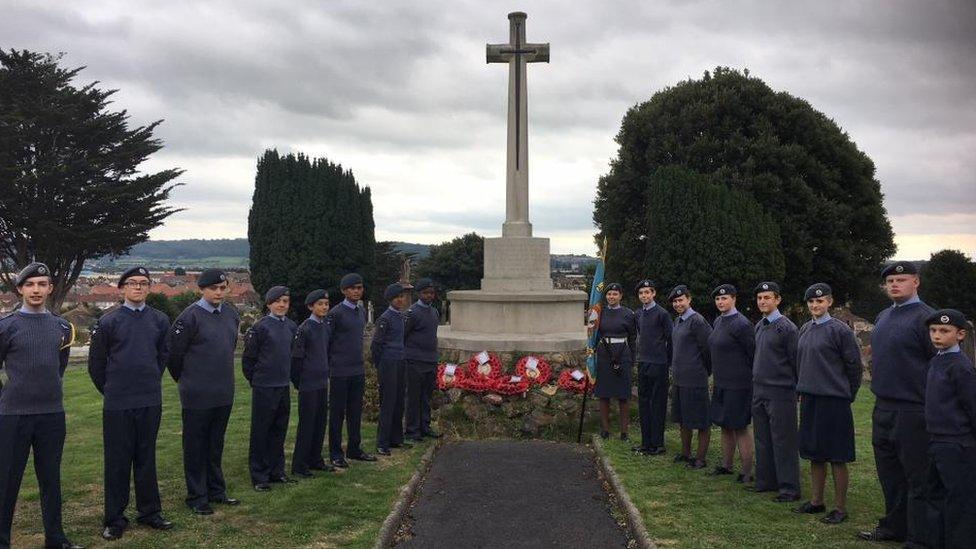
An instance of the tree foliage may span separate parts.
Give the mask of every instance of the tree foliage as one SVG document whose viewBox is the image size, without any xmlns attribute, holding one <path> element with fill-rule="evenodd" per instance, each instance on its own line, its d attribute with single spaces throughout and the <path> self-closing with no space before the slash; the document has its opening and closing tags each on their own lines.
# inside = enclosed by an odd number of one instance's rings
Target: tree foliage
<svg viewBox="0 0 976 549">
<path fill-rule="evenodd" d="M 946 249 L 933 254 L 921 272 L 920 296 L 930 305 L 937 308 L 954 308 L 960 310 L 971 320 L 976 319 L 976 264 L 961 252 L 956 250 Z"/>
<path fill-rule="evenodd" d="M 785 268 L 783 255 L 780 247 L 778 226 L 754 199 L 744 192 L 713 182 L 711 178 L 681 167 L 668 166 L 654 170 L 644 181 L 645 220 L 640 224 L 647 232 L 637 255 L 643 261 L 620 265 L 624 268 L 618 271 L 623 281 L 635 281 L 645 277 L 668 282 L 660 288 L 664 292 L 677 283 L 687 284 L 700 303 L 703 298 L 707 301 L 712 289 L 721 283 L 730 283 L 744 289 L 751 289 L 759 279 L 782 279 Z M 611 242 L 607 256 L 623 255 Z M 710 311 L 711 307 L 700 307 L 702 311 Z M 739 305 L 744 309 L 749 303 L 744 302 Z"/>
<path fill-rule="evenodd" d="M 438 286 L 446 291 L 465 289 L 479 289 L 484 270 L 484 238 L 473 232 L 438 245 L 431 246 L 429 255 L 418 263 L 418 270 L 421 276 L 432 278 Z"/>
<path fill-rule="evenodd" d="M 84 67 L 67 70 L 58 66 L 59 57 L 27 51 L 0 51 L 0 278 L 9 284 L 18 270 L 33 260 L 44 261 L 51 269 L 55 287 L 51 305 L 56 311 L 79 276 L 86 260 L 107 255 L 119 255 L 148 238 L 148 232 L 177 210 L 164 205 L 181 170 L 169 169 L 154 173 L 138 172 L 139 165 L 164 145 L 152 136 L 160 121 L 130 129 L 127 111 L 109 112 L 110 99 L 116 90 L 100 90 L 96 82 L 77 88 L 71 83 Z"/>
<path fill-rule="evenodd" d="M 610 278 L 638 272 L 644 262 L 645 239 L 663 238 L 662 230 L 652 235 L 648 230 L 648 176 L 661 167 L 676 165 L 711 177 L 713 181 L 750 195 L 778 225 L 782 254 L 785 259 L 784 290 L 796 298 L 810 283 L 829 280 L 841 302 L 876 283 L 877 268 L 896 250 L 873 163 L 834 122 L 803 100 L 773 89 L 747 73 L 720 67 L 711 74 L 664 89 L 626 113 L 616 140 L 620 147 L 609 172 L 599 180 L 594 215 L 599 243 L 607 236 L 614 247 L 606 261 Z M 704 277 L 703 273 L 682 272 L 681 279 Z M 773 273 L 765 273 L 757 278 L 773 278 Z M 669 227 L 664 232 L 680 231 L 678 227 Z"/>
<path fill-rule="evenodd" d="M 303 302 L 305 293 L 317 288 L 332 289 L 334 300 L 340 278 L 346 273 L 355 271 L 363 275 L 369 288 L 379 283 L 374 277 L 375 244 L 373 215 L 370 188 L 358 186 L 352 172 L 326 159 L 311 159 L 301 154 L 280 155 L 276 150 L 267 150 L 258 161 L 254 193 L 248 220 L 248 231 L 251 277 L 255 290 L 262 296 L 273 285 L 287 285 L 292 291 L 292 313 L 297 317 L 307 316 Z"/>
</svg>

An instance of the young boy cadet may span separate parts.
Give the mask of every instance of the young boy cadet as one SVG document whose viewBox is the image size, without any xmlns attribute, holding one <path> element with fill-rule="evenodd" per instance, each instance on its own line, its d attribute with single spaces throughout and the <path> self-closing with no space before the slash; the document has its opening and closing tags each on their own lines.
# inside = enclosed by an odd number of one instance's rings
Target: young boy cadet
<svg viewBox="0 0 976 549">
<path fill-rule="evenodd" d="M 753 368 L 753 396 L 752 409 L 755 446 L 755 485 L 747 488 L 756 492 L 778 491 L 775 501 L 784 503 L 800 500 L 800 491 L 797 416 L 797 357 L 798 327 L 778 310 L 782 298 L 779 284 L 766 280 L 755 287 L 757 307 L 764 317 L 755 326 L 755 354 Z"/>
<path fill-rule="evenodd" d="M 371 344 L 371 353 L 373 364 L 377 371 L 380 408 L 377 436 L 377 453 L 386 456 L 391 454 L 390 447 L 403 446 L 404 373 L 404 320 L 402 311 L 409 298 L 409 290 L 398 283 L 388 285 L 384 292 L 384 299 L 390 304 L 378 320 L 376 329 Z"/>
<path fill-rule="evenodd" d="M 930 515 L 928 547 L 967 548 L 976 543 L 976 373 L 972 360 L 960 351 L 960 343 L 964 340 L 968 326 L 964 315 L 957 309 L 941 309 L 927 319 L 931 340 L 938 353 L 931 360 L 927 376 L 925 407 L 926 426 L 930 436 L 929 449 L 928 493 L 934 512 Z"/>
<path fill-rule="evenodd" d="M 62 377 L 68 361 L 69 349 L 74 337 L 74 328 L 70 323 L 48 311 L 45 304 L 53 289 L 49 268 L 45 264 L 34 262 L 22 269 L 15 279 L 15 286 L 23 301 L 19 310 L 0 320 L 0 361 L 7 375 L 7 381 L 0 391 L 0 547 L 11 547 L 11 529 L 17 497 L 29 454 L 34 452 L 34 467 L 40 489 L 40 501 L 46 548 L 82 548 L 67 539 L 62 527 L 60 469 L 66 431 L 63 398 Z"/>
<path fill-rule="evenodd" d="M 710 436 L 708 378 L 711 373 L 711 359 L 707 340 L 713 329 L 704 318 L 691 308 L 692 297 L 687 285 L 678 285 L 671 290 L 668 299 L 678 316 L 674 320 L 672 335 L 672 372 L 675 388 L 672 397 L 672 421 L 680 425 L 681 451 L 673 460 L 677 463 L 685 462 L 690 468 L 701 469 L 706 467 L 706 459 Z M 695 457 L 691 457 L 693 431 L 698 429 L 698 445 Z"/>
<path fill-rule="evenodd" d="M 129 503 L 131 475 L 135 483 L 137 522 L 162 531 L 171 528 L 174 524 L 161 516 L 161 505 L 156 466 L 156 444 L 161 418 L 161 379 L 167 360 L 167 334 L 171 323 L 166 315 L 146 304 L 150 281 L 148 269 L 138 266 L 126 270 L 119 278 L 118 287 L 122 289 L 124 300 L 121 306 L 103 315 L 91 330 L 88 371 L 96 388 L 103 396 L 103 418 L 105 507 L 102 538 L 110 540 L 121 538 L 129 522 L 124 513 Z"/>
<path fill-rule="evenodd" d="M 406 367 L 406 435 L 410 440 L 419 441 L 425 436 L 435 438 L 441 436 L 430 427 L 430 402 L 436 382 L 436 370 L 438 358 L 437 333 L 439 322 L 439 312 L 431 305 L 437 296 L 434 282 L 428 278 L 423 278 L 418 281 L 416 288 L 419 298 L 408 310 L 405 316 L 404 336 Z"/>
<path fill-rule="evenodd" d="M 860 538 L 871 541 L 901 541 L 918 546 L 924 545 L 927 538 L 925 512 L 927 505 L 925 491 L 928 462 L 924 412 L 926 372 L 934 352 L 925 323 L 934 310 L 919 299 L 917 292 L 920 282 L 916 266 L 912 262 L 900 261 L 889 265 L 882 270 L 881 277 L 893 305 L 878 314 L 871 336 L 872 375 L 871 388 L 876 397 L 872 418 L 872 443 L 877 472 L 885 502 L 885 513 L 873 530 L 859 533 Z"/>
<path fill-rule="evenodd" d="M 647 278 L 637 283 L 636 290 L 642 306 L 637 310 L 638 342 L 637 360 L 638 364 L 637 382 L 639 415 L 641 432 L 641 445 L 631 449 L 641 455 L 659 455 L 665 453 L 664 438 L 667 411 L 668 383 L 671 343 L 672 321 L 666 310 L 655 303 L 656 284 Z"/>
<path fill-rule="evenodd" d="M 298 423 L 292 465 L 292 474 L 306 478 L 313 476 L 310 470 L 335 471 L 334 467 L 325 462 L 323 455 L 323 447 L 326 429 L 328 402 L 328 377 L 329 373 L 328 350 L 331 333 L 331 320 L 327 316 L 329 309 L 329 299 L 326 290 L 318 289 L 308 293 L 304 302 L 310 312 L 309 316 L 298 328 L 292 348 L 291 379 L 298 392 Z"/>
<path fill-rule="evenodd" d="M 747 483 L 753 481 L 753 461 L 754 451 L 753 438 L 750 432 L 752 397 L 752 372 L 755 350 L 755 334 L 753 326 L 736 308 L 737 288 L 730 284 L 723 284 L 713 289 L 712 296 L 720 316 L 715 319 L 708 341 L 712 361 L 714 385 L 710 409 L 710 420 L 721 429 L 722 463 L 714 468 L 712 475 L 733 475 L 733 464 L 736 447 L 738 448 L 741 465 L 741 471 L 737 478 L 738 482 Z"/>
<path fill-rule="evenodd" d="M 175 321 L 169 333 L 169 354 L 168 366 L 171 375 L 177 383 L 182 407 L 182 435 L 184 471 L 187 488 L 186 503 L 196 515 L 210 515 L 214 512 L 210 504 L 238 505 L 240 501 L 228 496 L 222 470 L 222 458 L 225 434 L 233 403 L 235 386 L 234 357 L 240 319 L 236 311 L 223 303 L 228 287 L 228 276 L 220 269 L 205 269 L 196 280 L 202 292 L 202 298 L 185 309 Z"/>
<path fill-rule="evenodd" d="M 345 299 L 339 305 L 330 309 L 328 313 L 332 328 L 332 336 L 329 341 L 329 373 L 331 386 L 329 393 L 329 443 L 330 459 L 333 466 L 341 468 L 349 467 L 346 458 L 362 461 L 376 461 L 376 457 L 363 451 L 361 447 L 361 420 L 365 378 L 363 355 L 363 338 L 367 315 L 359 303 L 364 291 L 363 279 L 358 273 L 348 273 L 341 280 L 339 285 Z M 342 446 L 342 430 L 344 421 L 348 432 L 347 445 L 344 453 Z"/>
<path fill-rule="evenodd" d="M 252 388 L 251 424 L 249 454 L 249 467 L 252 483 L 256 491 L 265 492 L 271 489 L 270 483 L 283 483 L 294 482 L 285 475 L 284 447 L 290 412 L 290 378 L 292 345 L 297 328 L 296 324 L 286 316 L 290 305 L 289 289 L 284 286 L 274 286 L 265 293 L 265 301 L 269 314 L 257 320 L 246 334 L 242 359 L 242 371 Z"/>
</svg>

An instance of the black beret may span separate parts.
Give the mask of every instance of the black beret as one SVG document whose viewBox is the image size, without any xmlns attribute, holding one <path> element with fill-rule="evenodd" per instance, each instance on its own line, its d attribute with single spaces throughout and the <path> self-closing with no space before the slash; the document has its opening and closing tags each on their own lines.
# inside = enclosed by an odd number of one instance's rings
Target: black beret
<svg viewBox="0 0 976 549">
<path fill-rule="evenodd" d="M 289 295 L 289 288 L 280 285 L 278 286 L 274 286 L 267 291 L 264 298 L 265 304 L 269 304 L 274 302 L 278 300 L 281 296 Z"/>
<path fill-rule="evenodd" d="M 357 285 L 364 284 L 362 276 L 357 273 L 348 273 L 341 278 L 340 285 L 340 291 L 350 287 Z"/>
<path fill-rule="evenodd" d="M 830 286 L 824 283 L 815 283 L 805 290 L 804 300 L 809 300 L 815 298 L 823 297 L 832 295 L 832 290 Z"/>
<path fill-rule="evenodd" d="M 403 293 L 408 290 L 400 283 L 394 283 L 387 286 L 384 292 L 384 299 L 389 302 L 399 295 Z"/>
<path fill-rule="evenodd" d="M 757 295 L 762 292 L 771 291 L 778 295 L 782 294 L 781 293 L 781 289 L 779 285 L 775 282 L 769 281 L 764 281 L 757 285 L 754 291 Z"/>
<path fill-rule="evenodd" d="M 671 291 L 668 296 L 668 301 L 672 301 L 677 298 L 684 295 L 690 295 L 691 293 L 686 285 L 676 285 Z"/>
<path fill-rule="evenodd" d="M 650 288 L 656 290 L 656 286 L 655 282 L 649 279 L 643 279 L 637 283 L 635 288 L 635 292 L 639 292 L 640 289 L 645 288 Z"/>
<path fill-rule="evenodd" d="M 319 300 L 324 299 L 328 300 L 328 296 L 327 292 L 323 289 L 317 289 L 308 293 L 306 297 L 304 302 L 306 306 L 310 306 Z"/>
<path fill-rule="evenodd" d="M 928 325 L 936 324 L 941 325 L 951 325 L 961 329 L 968 329 L 968 325 L 966 317 L 962 312 L 955 309 L 940 309 L 929 316 L 925 323 Z"/>
<path fill-rule="evenodd" d="M 737 296 L 737 290 L 735 286 L 730 284 L 722 284 L 715 288 L 712 293 L 712 298 L 722 295 L 726 295 Z"/>
<path fill-rule="evenodd" d="M 203 288 L 210 286 L 219 284 L 227 281 L 227 274 L 221 269 L 212 268 L 210 269 L 206 269 L 202 271 L 197 280 L 198 287 Z"/>
<path fill-rule="evenodd" d="M 605 286 L 605 293 L 614 290 L 623 293 L 623 288 L 621 284 L 620 283 L 612 282 L 614 283 L 610 283 Z"/>
<path fill-rule="evenodd" d="M 46 264 L 39 262 L 32 262 L 19 272 L 15 280 L 15 286 L 20 287 L 30 278 L 42 276 L 46 276 L 50 279 L 51 275 L 50 270 Z"/>
<path fill-rule="evenodd" d="M 884 267 L 881 272 L 881 276 L 883 279 L 889 276 L 894 275 L 909 274 L 914 275 L 918 275 L 918 270 L 915 264 L 909 261 L 899 261 Z"/>
<path fill-rule="evenodd" d="M 416 292 L 420 292 L 426 289 L 431 288 L 436 289 L 433 280 L 429 278 L 422 278 L 418 280 L 418 281 L 415 287 Z"/>
<path fill-rule="evenodd" d="M 123 272 L 120 277 L 118 283 L 118 288 L 122 288 L 126 280 L 131 277 L 136 276 L 141 276 L 149 278 L 149 272 L 146 268 L 141 266 L 136 266 L 138 267 L 133 267 Z"/>
</svg>

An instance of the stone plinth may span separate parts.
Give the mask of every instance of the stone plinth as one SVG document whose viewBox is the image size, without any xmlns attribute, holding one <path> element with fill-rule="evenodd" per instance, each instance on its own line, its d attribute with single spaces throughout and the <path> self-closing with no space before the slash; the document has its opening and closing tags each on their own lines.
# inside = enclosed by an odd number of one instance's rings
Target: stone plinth
<svg viewBox="0 0 976 549">
<path fill-rule="evenodd" d="M 550 247 L 548 238 L 516 237 L 503 237 L 499 238 L 484 238 L 484 277 L 481 282 L 481 290 L 491 292 L 551 291 L 553 287 L 550 275 Z"/>
</svg>

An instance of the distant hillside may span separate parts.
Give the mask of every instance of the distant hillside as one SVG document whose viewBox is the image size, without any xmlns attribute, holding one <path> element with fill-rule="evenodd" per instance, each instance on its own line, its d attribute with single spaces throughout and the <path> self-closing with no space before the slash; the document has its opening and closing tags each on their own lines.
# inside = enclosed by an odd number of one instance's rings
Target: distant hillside
<svg viewBox="0 0 976 549">
<path fill-rule="evenodd" d="M 235 239 L 215 239 L 211 240 L 201 239 L 148 241 L 134 246 L 128 256 L 152 259 L 198 259 L 212 257 L 238 257 L 247 258 L 249 254 L 249 248 L 247 239 L 243 238 Z"/>
<path fill-rule="evenodd" d="M 417 260 L 423 259 L 429 256 L 430 252 L 430 245 L 422 244 L 409 243 L 397 241 L 393 243 L 396 250 L 401 253 L 414 254 Z"/>
</svg>

